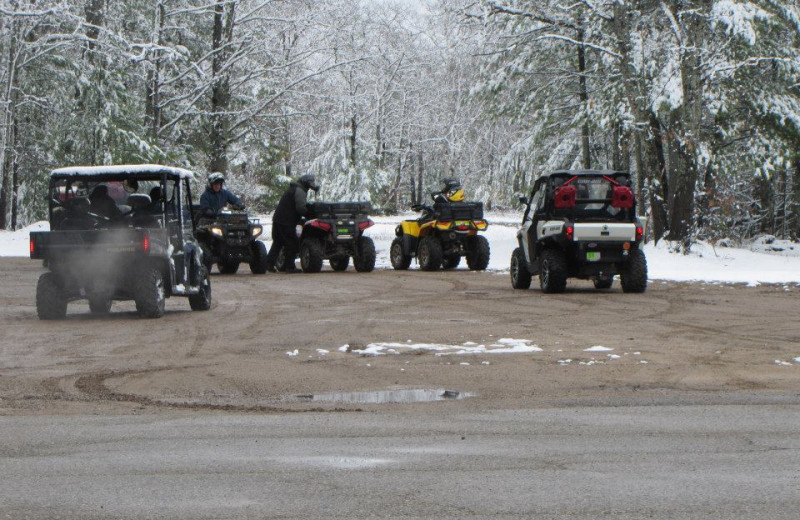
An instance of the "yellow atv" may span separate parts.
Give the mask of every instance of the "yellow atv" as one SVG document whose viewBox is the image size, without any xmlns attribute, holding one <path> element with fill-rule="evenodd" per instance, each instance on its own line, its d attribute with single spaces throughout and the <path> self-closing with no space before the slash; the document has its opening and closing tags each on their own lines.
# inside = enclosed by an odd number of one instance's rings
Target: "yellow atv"
<svg viewBox="0 0 800 520">
<path fill-rule="evenodd" d="M 414 205 L 412 209 L 423 212 L 420 219 L 403 221 L 396 229 L 396 237 L 392 243 L 390 251 L 390 260 L 394 270 L 405 270 L 409 268 L 412 258 L 416 257 L 421 270 L 455 269 L 460 263 L 461 257 L 465 256 L 469 270 L 484 270 L 489 266 L 490 248 L 487 238 L 477 233 L 486 229 L 489 225 L 483 217 L 483 206 L 481 202 L 463 202 L 463 192 L 457 182 L 451 179 L 444 179 L 447 189 L 432 194 L 434 206 Z"/>
</svg>

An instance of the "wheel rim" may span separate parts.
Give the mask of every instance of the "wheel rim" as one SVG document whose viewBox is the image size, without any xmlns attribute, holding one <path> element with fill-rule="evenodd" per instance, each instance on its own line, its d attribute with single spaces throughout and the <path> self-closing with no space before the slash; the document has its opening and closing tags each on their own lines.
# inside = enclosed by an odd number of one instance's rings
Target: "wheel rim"
<svg viewBox="0 0 800 520">
<path fill-rule="evenodd" d="M 519 264 L 518 260 L 516 256 L 514 256 L 513 258 L 512 256 L 511 269 L 511 274 L 512 278 L 514 281 L 518 280 L 519 270 Z"/>
<path fill-rule="evenodd" d="M 545 286 L 549 286 L 549 262 L 546 260 L 542 262 L 542 267 L 540 277 L 541 275 L 542 280 L 542 284 Z"/>
<path fill-rule="evenodd" d="M 420 249 L 419 254 L 419 260 L 420 264 L 425 265 L 429 264 L 428 263 L 428 252 L 427 248 L 424 244 Z"/>
</svg>

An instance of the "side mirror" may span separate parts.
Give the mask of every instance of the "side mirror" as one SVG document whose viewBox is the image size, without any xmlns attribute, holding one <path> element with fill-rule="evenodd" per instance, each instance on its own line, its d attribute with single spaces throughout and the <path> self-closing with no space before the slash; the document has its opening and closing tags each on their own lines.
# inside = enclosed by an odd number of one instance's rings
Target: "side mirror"
<svg viewBox="0 0 800 520">
<path fill-rule="evenodd" d="M 519 198 L 519 202 L 524 205 L 527 205 L 529 201 L 527 197 L 525 196 L 520 196 Z"/>
</svg>

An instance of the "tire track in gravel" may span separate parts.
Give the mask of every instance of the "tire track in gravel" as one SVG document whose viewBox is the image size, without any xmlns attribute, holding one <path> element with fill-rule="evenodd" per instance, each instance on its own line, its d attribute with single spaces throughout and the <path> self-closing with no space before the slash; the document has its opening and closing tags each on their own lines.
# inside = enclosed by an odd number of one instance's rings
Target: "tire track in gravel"
<svg viewBox="0 0 800 520">
<path fill-rule="evenodd" d="M 204 365 L 189 365 L 180 367 L 165 367 L 123 371 L 119 372 L 109 371 L 89 373 L 78 376 L 74 383 L 74 387 L 91 400 L 134 403 L 138 405 L 174 409 L 231 412 L 273 413 L 277 414 L 281 413 L 346 412 L 360 412 L 364 409 L 339 407 L 332 408 L 314 407 L 299 408 L 261 405 L 244 405 L 165 401 L 135 394 L 116 392 L 109 389 L 104 382 L 111 378 L 141 375 L 188 368 L 197 368 Z"/>
</svg>

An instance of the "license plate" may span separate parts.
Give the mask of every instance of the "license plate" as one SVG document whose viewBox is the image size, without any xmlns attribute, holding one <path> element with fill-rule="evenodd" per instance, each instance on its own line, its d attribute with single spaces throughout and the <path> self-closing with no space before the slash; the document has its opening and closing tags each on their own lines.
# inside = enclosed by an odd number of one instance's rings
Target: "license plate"
<svg viewBox="0 0 800 520">
<path fill-rule="evenodd" d="M 596 261 L 600 260 L 601 256 L 601 252 L 586 252 L 586 257 L 588 261 Z"/>
<path fill-rule="evenodd" d="M 338 228 L 337 231 L 340 234 L 347 234 L 351 231 L 349 229 L 345 228 Z"/>
</svg>

